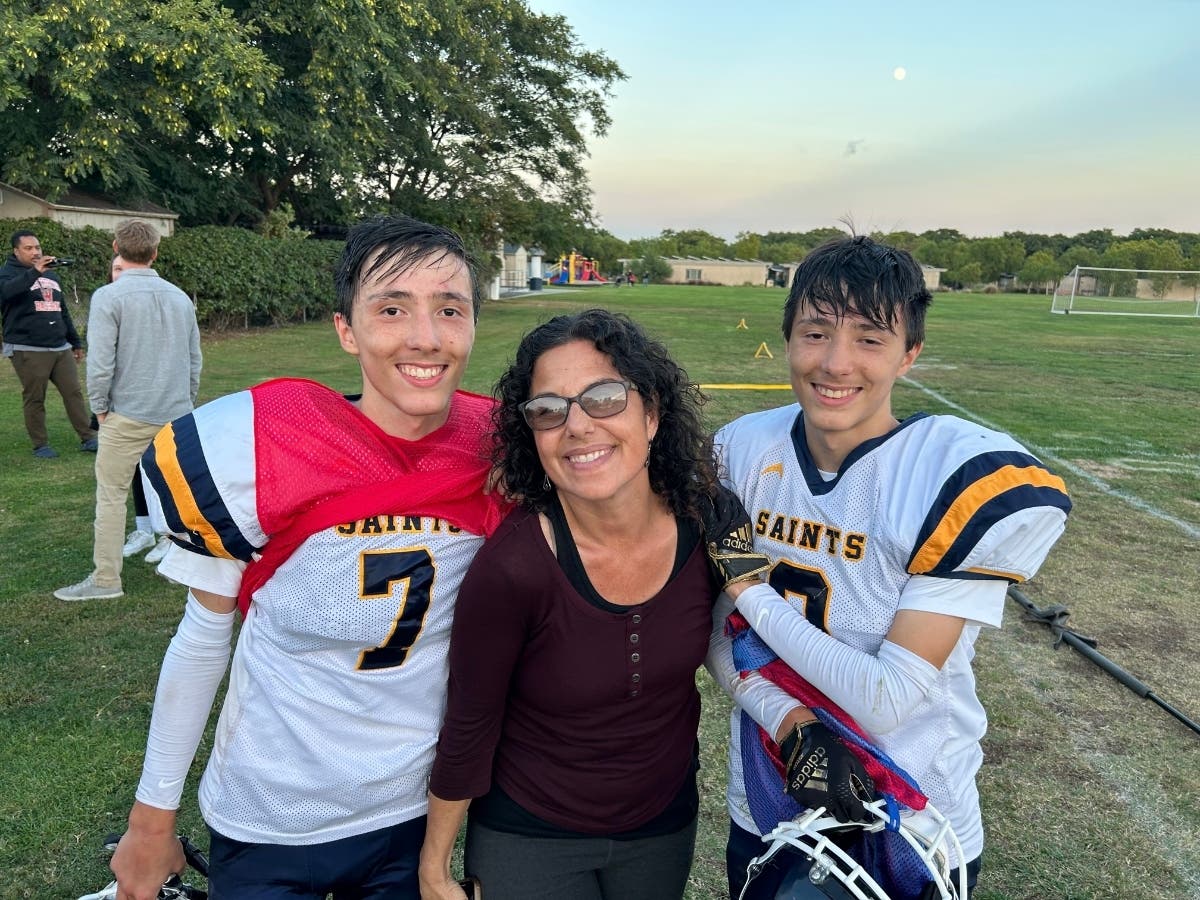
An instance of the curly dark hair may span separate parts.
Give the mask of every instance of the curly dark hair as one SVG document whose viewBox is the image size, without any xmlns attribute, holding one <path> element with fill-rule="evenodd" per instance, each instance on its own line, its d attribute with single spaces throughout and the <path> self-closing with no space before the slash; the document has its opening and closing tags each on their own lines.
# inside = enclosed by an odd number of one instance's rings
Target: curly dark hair
<svg viewBox="0 0 1200 900">
<path fill-rule="evenodd" d="M 545 476 L 532 434 L 518 406 L 529 398 L 535 362 L 547 351 L 579 339 L 588 342 L 609 358 L 618 372 L 636 388 L 646 406 L 658 415 L 658 430 L 650 447 L 649 479 L 652 490 L 663 499 L 675 515 L 698 519 L 701 499 L 711 495 L 718 483 L 710 436 L 703 425 L 701 411 L 706 398 L 660 342 L 649 337 L 641 327 L 626 315 L 597 308 L 573 314 L 557 316 L 532 330 L 521 341 L 514 361 L 496 383 L 494 395 L 499 402 L 493 414 L 494 432 L 492 460 L 509 492 L 537 511 L 548 509 L 553 490 L 544 488 Z"/>
</svg>

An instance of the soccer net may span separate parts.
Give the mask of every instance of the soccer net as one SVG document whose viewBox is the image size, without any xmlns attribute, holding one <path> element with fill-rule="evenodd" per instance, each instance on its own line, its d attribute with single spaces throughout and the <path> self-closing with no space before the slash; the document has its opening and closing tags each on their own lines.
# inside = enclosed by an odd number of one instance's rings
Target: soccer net
<svg viewBox="0 0 1200 900">
<path fill-rule="evenodd" d="M 1050 312 L 1080 314 L 1175 317 L 1200 317 L 1200 271 L 1118 269 L 1090 267 L 1077 267 L 1058 281 L 1053 298 Z"/>
</svg>

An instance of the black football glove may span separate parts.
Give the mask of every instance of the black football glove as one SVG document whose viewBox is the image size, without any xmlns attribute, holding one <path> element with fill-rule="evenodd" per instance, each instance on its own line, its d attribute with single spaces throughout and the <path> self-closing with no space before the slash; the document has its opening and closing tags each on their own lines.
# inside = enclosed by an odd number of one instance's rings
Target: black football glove
<svg viewBox="0 0 1200 900">
<path fill-rule="evenodd" d="M 786 793 L 808 808 L 824 807 L 838 822 L 871 822 L 874 817 L 864 809 L 863 803 L 876 800 L 873 781 L 861 762 L 831 730 L 819 721 L 812 721 L 793 729 L 780 745 L 782 760 L 786 768 Z"/>
<path fill-rule="evenodd" d="M 724 486 L 719 486 L 716 495 L 707 503 L 702 503 L 702 522 L 705 534 L 705 544 L 710 564 L 716 578 L 723 588 L 735 582 L 753 579 L 766 573 L 771 565 L 768 557 L 753 550 L 753 529 L 748 515 L 738 497 Z"/>
</svg>

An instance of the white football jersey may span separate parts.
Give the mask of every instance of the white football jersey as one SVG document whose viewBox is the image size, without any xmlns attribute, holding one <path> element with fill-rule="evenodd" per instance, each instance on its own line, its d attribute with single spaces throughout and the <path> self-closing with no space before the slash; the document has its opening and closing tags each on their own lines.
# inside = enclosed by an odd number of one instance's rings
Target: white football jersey
<svg viewBox="0 0 1200 900">
<path fill-rule="evenodd" d="M 716 439 L 727 482 L 743 502 L 755 528 L 755 546 L 773 561 L 769 584 L 813 624 L 857 650 L 875 655 L 904 601 L 903 590 L 912 577 L 975 580 L 962 591 L 919 592 L 921 610 L 961 617 L 968 623 L 928 695 L 896 730 L 872 738 L 897 764 L 915 778 L 923 792 L 950 819 L 969 860 L 982 851 L 982 828 L 974 776 L 983 757 L 979 742 L 986 728 L 986 715 L 977 697 L 971 665 L 973 644 L 981 625 L 1000 626 L 1005 584 L 1031 578 L 1064 528 L 1069 504 L 1064 483 L 1010 437 L 952 416 L 914 415 L 889 434 L 860 444 L 834 475 L 819 472 L 807 448 L 798 404 L 745 416 L 722 428 Z M 755 832 L 742 781 L 739 713 L 735 708 L 731 732 L 729 805 L 732 817 L 742 827 Z M 983 591 L 979 580 L 989 581 L 996 589 Z"/>
<path fill-rule="evenodd" d="M 311 533 L 255 593 L 233 653 L 228 690 L 199 792 L 205 820 L 220 833 L 244 842 L 286 844 L 322 843 L 372 831 L 425 814 L 427 780 L 444 711 L 450 626 L 459 584 L 483 539 L 415 509 L 380 509 L 378 515 Z M 174 424 L 176 457 L 164 460 L 161 447 L 154 479 L 163 520 L 176 523 L 177 544 L 163 562 L 162 573 L 184 584 L 234 594 L 243 569 L 269 540 L 259 520 L 253 397 L 247 391 L 209 403 Z M 196 536 L 215 531 L 234 559 L 216 559 Z M 324 422 L 311 436 L 311 455 L 322 460 Z"/>
</svg>

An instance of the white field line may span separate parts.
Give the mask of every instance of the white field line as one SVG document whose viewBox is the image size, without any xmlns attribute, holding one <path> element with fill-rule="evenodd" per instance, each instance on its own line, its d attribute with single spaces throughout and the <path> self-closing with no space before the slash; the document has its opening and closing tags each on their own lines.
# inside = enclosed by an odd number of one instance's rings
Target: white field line
<svg viewBox="0 0 1200 900">
<path fill-rule="evenodd" d="M 1135 496 L 1115 488 L 1094 475 L 1043 448 L 1022 440 L 1023 444 L 1037 456 L 1085 481 L 1097 490 L 1122 501 L 1146 514 L 1175 526 L 1192 539 L 1200 539 L 1200 527 L 1172 515 Z M 903 382 L 987 428 L 999 431 L 1005 430 L 908 376 L 902 378 Z"/>
</svg>

